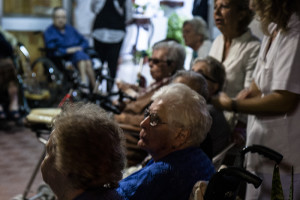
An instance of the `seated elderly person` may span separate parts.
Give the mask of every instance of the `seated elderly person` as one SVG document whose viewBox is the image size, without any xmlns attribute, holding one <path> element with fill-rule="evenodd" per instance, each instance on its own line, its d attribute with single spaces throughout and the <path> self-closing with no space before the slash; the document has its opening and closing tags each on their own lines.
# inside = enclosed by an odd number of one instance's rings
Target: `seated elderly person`
<svg viewBox="0 0 300 200">
<path fill-rule="evenodd" d="M 45 44 L 47 48 L 53 50 L 51 57 L 52 56 L 65 57 L 72 62 L 74 66 L 76 66 L 79 70 L 82 85 L 87 86 L 89 78 L 91 88 L 95 86 L 95 76 L 89 56 L 83 51 L 89 47 L 88 42 L 83 36 L 79 34 L 77 30 L 70 25 L 66 24 L 67 22 L 66 15 L 66 11 L 61 7 L 56 7 L 53 11 L 53 24 L 48 27 L 44 33 Z"/>
<path fill-rule="evenodd" d="M 135 173 L 120 181 L 117 192 L 126 199 L 162 199 L 169 200 L 178 199 L 183 200 L 188 199 L 194 185 L 199 180 L 209 180 L 214 172 L 214 168 L 210 160 L 207 156 L 199 147 L 199 146 L 206 136 L 211 124 L 211 118 L 206 107 L 205 99 L 196 92 L 185 85 L 180 83 L 175 83 L 164 87 L 154 94 L 152 98 L 153 102 L 150 107 L 146 110 L 144 119 L 140 125 L 142 129 L 140 132 L 140 138 L 138 142 L 138 146 L 146 150 L 152 157 L 145 167 Z"/>
<path fill-rule="evenodd" d="M 207 25 L 205 21 L 200 17 L 194 17 L 193 19 L 187 20 L 183 23 L 183 27 L 182 30 L 184 41 L 186 46 L 190 47 L 193 51 L 191 63 L 191 66 L 193 62 L 197 57 L 200 58 L 205 58 L 208 54 L 210 50 L 212 44 L 209 38 L 209 35 Z"/>
<path fill-rule="evenodd" d="M 199 94 L 207 100 L 208 98 L 208 85 L 204 77 L 200 74 L 193 71 L 191 71 L 179 70 L 173 77 L 172 83 L 182 83 L 188 86 Z M 200 147 L 207 155 L 211 160 L 213 157 L 213 146 L 210 131 L 209 131 L 205 139 L 201 144 Z M 212 122 L 214 125 L 214 118 L 212 118 L 213 122 Z"/>
<path fill-rule="evenodd" d="M 136 101 L 129 101 L 125 103 L 125 107 L 120 115 L 115 115 L 116 122 L 118 122 L 125 132 L 126 140 L 127 156 L 128 166 L 136 165 L 142 161 L 146 157 L 147 153 L 137 148 L 138 134 L 140 130 L 139 124 L 143 120 L 144 112 L 145 108 L 150 105 L 152 95 L 161 87 L 170 83 L 171 77 L 178 70 L 183 69 L 184 62 L 185 58 L 185 50 L 183 46 L 173 41 L 163 41 L 156 43 L 153 47 L 153 51 L 152 56 L 149 60 L 150 72 L 154 82 L 146 88 L 142 89 L 138 87 Z M 129 88 L 136 88 L 126 84 L 119 85 L 121 90 L 125 90 Z"/>
<path fill-rule="evenodd" d="M 107 115 L 105 111 L 95 104 L 84 104 L 79 103 L 69 105 L 63 108 L 62 112 L 54 119 L 53 123 L 54 127 L 47 144 L 47 153 L 41 166 L 41 170 L 44 180 L 51 188 L 58 200 L 94 200 L 98 199 L 117 200 L 123 199 L 118 194 L 114 188 L 118 186 L 118 182 L 122 177 L 121 171 L 125 164 L 124 160 L 125 156 L 124 149 L 122 145 L 123 133 L 117 124 Z"/>
<path fill-rule="evenodd" d="M 226 74 L 225 69 L 222 63 L 212 57 L 209 56 L 203 59 L 197 58 L 194 62 L 193 67 L 192 65 L 192 70 L 203 75 L 207 82 L 208 86 L 208 97 L 207 99 L 209 112 L 212 117 L 213 121 L 209 134 L 211 138 L 212 146 L 212 156 L 214 157 L 224 149 L 229 143 L 231 132 L 230 127 L 226 120 L 225 115 L 224 117 L 223 111 L 216 109 L 210 102 L 211 97 L 221 92 L 226 78 Z"/>
</svg>

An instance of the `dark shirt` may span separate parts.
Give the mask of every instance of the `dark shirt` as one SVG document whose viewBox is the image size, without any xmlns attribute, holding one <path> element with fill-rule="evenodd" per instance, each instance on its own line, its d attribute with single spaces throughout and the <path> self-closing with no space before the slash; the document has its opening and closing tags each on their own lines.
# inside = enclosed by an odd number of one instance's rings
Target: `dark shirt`
<svg viewBox="0 0 300 200">
<path fill-rule="evenodd" d="M 203 151 L 199 148 L 193 147 L 171 153 L 162 159 L 156 162 L 152 160 L 143 168 L 137 172 L 120 181 L 118 189 L 117 187 L 117 192 L 126 199 L 135 200 L 155 200 L 159 199 L 170 200 L 178 199 L 181 200 L 188 200 L 193 187 L 196 182 L 200 180 L 209 180 L 215 171 L 211 161 Z"/>
<path fill-rule="evenodd" d="M 5 58 L 14 56 L 13 55 L 13 51 L 12 47 L 7 41 L 1 33 L 0 34 L 0 58 Z"/>
<path fill-rule="evenodd" d="M 86 191 L 75 198 L 72 200 L 123 200 L 123 198 L 117 193 L 115 189 L 108 189 L 95 188 L 87 190 Z"/>
</svg>

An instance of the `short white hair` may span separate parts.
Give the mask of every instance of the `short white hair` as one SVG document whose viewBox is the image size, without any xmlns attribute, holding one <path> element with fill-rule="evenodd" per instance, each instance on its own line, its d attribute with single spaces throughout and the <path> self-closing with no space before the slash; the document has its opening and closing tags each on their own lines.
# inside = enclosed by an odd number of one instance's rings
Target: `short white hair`
<svg viewBox="0 0 300 200">
<path fill-rule="evenodd" d="M 170 127 L 179 127 L 184 129 L 190 131 L 190 137 L 188 140 L 191 146 L 199 146 L 206 137 L 207 134 L 210 129 L 212 122 L 211 117 L 207 108 L 206 102 L 204 98 L 196 92 L 187 86 L 183 84 L 179 83 L 173 83 L 159 89 L 151 98 L 153 101 L 158 100 L 162 100 L 164 103 L 168 118 L 168 123 Z"/>
<path fill-rule="evenodd" d="M 190 24 L 196 33 L 196 34 L 201 35 L 202 35 L 204 40 L 206 40 L 210 39 L 208 31 L 208 28 L 206 23 L 203 19 L 202 17 L 198 16 L 195 17 L 189 20 L 184 21 L 183 26 L 187 25 L 185 24 Z"/>
</svg>

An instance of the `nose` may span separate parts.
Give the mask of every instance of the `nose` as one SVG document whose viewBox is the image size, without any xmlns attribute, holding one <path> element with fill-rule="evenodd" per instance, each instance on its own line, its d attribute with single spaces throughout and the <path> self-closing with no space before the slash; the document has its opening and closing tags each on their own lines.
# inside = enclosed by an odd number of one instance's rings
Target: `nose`
<svg viewBox="0 0 300 200">
<path fill-rule="evenodd" d="M 219 15 L 220 13 L 220 7 L 216 5 L 215 4 L 214 11 L 214 15 Z"/>
<path fill-rule="evenodd" d="M 149 67 L 152 68 L 153 66 L 153 61 L 149 61 Z"/>
<path fill-rule="evenodd" d="M 150 118 L 148 115 L 147 117 L 143 119 L 143 120 L 140 124 L 141 129 L 142 128 L 146 128 L 149 123 L 150 122 L 148 122 Z"/>
</svg>

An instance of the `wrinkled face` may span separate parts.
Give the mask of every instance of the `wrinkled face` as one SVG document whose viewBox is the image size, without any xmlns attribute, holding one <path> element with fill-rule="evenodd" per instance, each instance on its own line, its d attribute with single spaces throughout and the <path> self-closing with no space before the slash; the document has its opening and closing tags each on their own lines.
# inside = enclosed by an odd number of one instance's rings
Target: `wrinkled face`
<svg viewBox="0 0 300 200">
<path fill-rule="evenodd" d="M 237 6 L 235 6 L 232 0 L 215 0 L 214 11 L 214 17 L 215 23 L 218 29 L 224 34 L 234 31 L 238 31 L 238 24 L 241 19 L 240 13 L 237 8 Z"/>
<path fill-rule="evenodd" d="M 150 71 L 152 78 L 156 81 L 160 81 L 164 78 L 169 77 L 172 75 L 173 67 L 173 65 L 168 65 L 167 60 L 167 50 L 165 49 L 157 49 L 159 50 L 154 50 L 152 54 L 152 58 L 149 61 Z"/>
<path fill-rule="evenodd" d="M 61 30 L 64 29 L 65 26 L 67 22 L 66 13 L 67 12 L 63 9 L 58 9 L 54 14 L 53 18 L 53 22 L 56 27 Z"/>
<path fill-rule="evenodd" d="M 205 62 L 199 61 L 201 62 L 196 62 L 192 67 L 192 71 L 202 74 L 206 80 L 208 85 L 209 96 L 210 96 L 214 95 L 218 88 L 218 83 L 212 78 L 210 74 L 209 65 Z"/>
<path fill-rule="evenodd" d="M 51 188 L 55 194 L 56 194 L 58 190 L 57 188 L 61 186 L 59 183 L 59 177 L 62 175 L 56 170 L 55 165 L 55 147 L 53 143 L 53 141 L 54 133 L 55 129 L 51 134 L 47 144 L 46 147 L 46 155 L 41 165 L 41 170 L 43 179 Z"/>
<path fill-rule="evenodd" d="M 166 155 L 172 151 L 172 145 L 175 138 L 175 133 L 169 128 L 167 114 L 165 108 L 164 102 L 161 100 L 155 100 L 149 108 L 150 115 L 158 117 L 159 119 L 155 126 L 152 126 L 150 121 L 151 121 L 150 116 L 148 116 L 142 121 L 140 125 L 142 129 L 140 132 L 140 138 L 138 142 L 138 146 L 143 149 L 147 151 L 154 157 L 162 157 Z"/>
<path fill-rule="evenodd" d="M 185 45 L 190 46 L 188 47 L 194 48 L 196 43 L 197 45 L 201 40 L 202 42 L 202 35 L 197 34 L 195 30 L 194 29 L 191 24 L 186 24 L 183 26 L 182 33 L 183 31 L 183 36 L 185 43 Z"/>
</svg>

